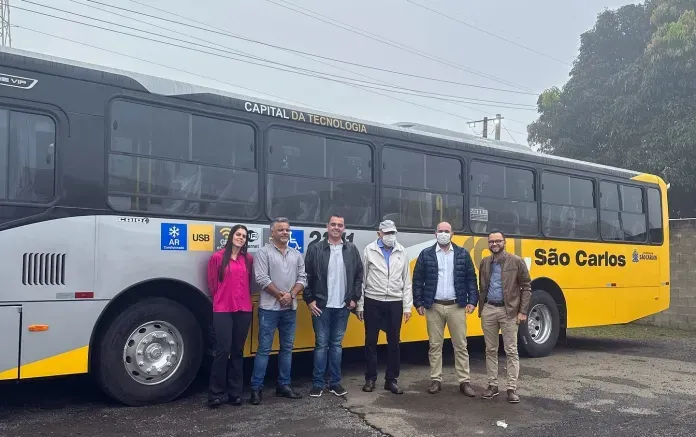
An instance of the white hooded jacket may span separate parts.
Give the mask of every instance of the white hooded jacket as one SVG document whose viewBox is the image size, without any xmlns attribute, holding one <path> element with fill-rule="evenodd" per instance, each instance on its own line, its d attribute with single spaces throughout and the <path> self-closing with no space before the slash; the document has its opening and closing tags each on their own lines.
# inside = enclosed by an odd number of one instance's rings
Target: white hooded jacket
<svg viewBox="0 0 696 437">
<path fill-rule="evenodd" d="M 376 240 L 365 247 L 363 254 L 364 275 L 363 280 L 363 293 L 357 304 L 356 311 L 364 311 L 364 297 L 381 301 L 403 301 L 403 313 L 410 313 L 413 305 L 412 284 L 410 272 L 410 262 L 409 257 L 403 246 L 397 242 L 390 256 L 389 268 L 387 268 L 386 259 Z"/>
</svg>

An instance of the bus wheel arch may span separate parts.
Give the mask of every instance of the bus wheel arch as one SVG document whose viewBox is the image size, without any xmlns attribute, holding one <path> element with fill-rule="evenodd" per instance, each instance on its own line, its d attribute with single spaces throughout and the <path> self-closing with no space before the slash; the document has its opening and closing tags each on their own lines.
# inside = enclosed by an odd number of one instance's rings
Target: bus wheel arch
<svg viewBox="0 0 696 437">
<path fill-rule="evenodd" d="M 181 281 L 166 279 L 154 279 L 131 286 L 113 298 L 100 316 L 92 336 L 90 347 L 90 370 L 106 394 L 127 405 L 137 406 L 167 402 L 176 398 L 188 388 L 200 369 L 210 337 L 211 302 L 199 289 Z M 174 376 L 157 380 L 158 372 L 171 372 Z M 151 351 L 146 360 L 133 363 L 137 356 Z M 150 370 L 147 378 L 136 370 L 141 363 L 145 371 Z M 149 351 L 139 345 L 153 345 L 153 350 Z M 149 366 L 147 362 L 159 364 Z M 130 353 L 127 346 L 134 348 Z"/>
<path fill-rule="evenodd" d="M 531 284 L 532 290 L 527 321 L 520 324 L 518 332 L 519 353 L 527 357 L 541 357 L 548 356 L 552 351 L 560 338 L 565 336 L 567 313 L 565 298 L 561 289 L 556 282 L 548 278 L 536 278 Z"/>
</svg>

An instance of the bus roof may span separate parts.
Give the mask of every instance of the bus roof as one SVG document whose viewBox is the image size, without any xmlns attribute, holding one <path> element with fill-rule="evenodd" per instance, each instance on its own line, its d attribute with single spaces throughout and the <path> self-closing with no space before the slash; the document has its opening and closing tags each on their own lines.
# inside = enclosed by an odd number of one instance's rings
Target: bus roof
<svg viewBox="0 0 696 437">
<path fill-rule="evenodd" d="M 232 103 L 239 107 L 246 101 L 340 119 L 369 126 L 381 135 L 404 139 L 404 135 L 416 142 L 419 136 L 424 139 L 438 139 L 443 140 L 436 144 L 445 147 L 474 150 L 481 149 L 485 153 L 495 152 L 511 158 L 562 166 L 579 170 L 598 172 L 626 178 L 632 178 L 642 173 L 636 171 L 557 156 L 539 153 L 528 146 L 497 140 L 478 137 L 464 133 L 416 123 L 397 123 L 389 125 L 316 110 L 309 111 L 305 108 L 207 87 L 160 77 L 54 56 L 46 54 L 7 47 L 0 47 L 0 64 L 8 63 L 27 70 L 68 77 L 140 91 L 222 106 L 228 106 Z"/>
</svg>

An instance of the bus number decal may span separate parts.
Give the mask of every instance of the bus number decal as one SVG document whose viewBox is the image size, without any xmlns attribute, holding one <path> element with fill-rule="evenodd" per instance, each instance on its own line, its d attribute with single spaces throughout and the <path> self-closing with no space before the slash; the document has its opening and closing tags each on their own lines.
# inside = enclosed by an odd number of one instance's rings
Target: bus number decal
<svg viewBox="0 0 696 437">
<path fill-rule="evenodd" d="M 322 239 L 326 239 L 328 236 L 328 232 L 322 233 L 318 231 L 312 231 L 309 236 L 310 240 L 309 245 L 308 243 L 308 248 L 315 244 L 320 242 Z M 342 235 L 342 239 L 353 243 L 354 239 L 354 233 L 352 232 L 348 234 L 344 233 Z"/>
</svg>

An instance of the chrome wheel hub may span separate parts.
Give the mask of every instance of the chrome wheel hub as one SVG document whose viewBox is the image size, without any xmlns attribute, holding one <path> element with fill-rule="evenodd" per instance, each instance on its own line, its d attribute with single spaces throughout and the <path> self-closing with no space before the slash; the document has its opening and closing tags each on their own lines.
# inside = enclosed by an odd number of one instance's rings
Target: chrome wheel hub
<svg viewBox="0 0 696 437">
<path fill-rule="evenodd" d="M 123 350 L 123 362 L 127 372 L 138 383 L 146 385 L 154 385 L 162 383 L 175 374 L 179 367 L 184 351 L 183 339 L 179 331 L 171 324 L 160 321 L 153 321 L 144 324 L 134 330 L 128 338 Z"/>
<path fill-rule="evenodd" d="M 543 344 L 550 338 L 552 330 L 552 318 L 550 309 L 545 304 L 537 304 L 529 311 L 527 322 L 529 334 L 532 340 L 533 341 L 538 344 Z"/>
</svg>

